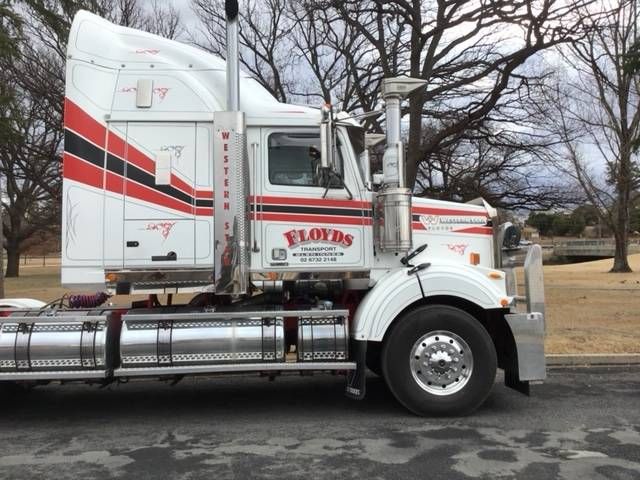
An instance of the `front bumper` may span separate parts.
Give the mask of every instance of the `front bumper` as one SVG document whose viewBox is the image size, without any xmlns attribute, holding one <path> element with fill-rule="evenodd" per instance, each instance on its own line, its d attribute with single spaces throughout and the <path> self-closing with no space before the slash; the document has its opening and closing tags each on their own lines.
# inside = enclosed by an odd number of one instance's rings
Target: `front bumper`
<svg viewBox="0 0 640 480">
<path fill-rule="evenodd" d="M 545 380 L 546 376 L 546 363 L 544 353 L 545 321 L 545 311 L 542 257 L 542 248 L 538 245 L 532 245 L 529 249 L 524 264 L 525 297 L 515 297 L 526 304 L 526 312 L 520 312 L 514 307 L 511 313 L 505 315 L 505 319 L 510 329 L 514 341 L 516 365 L 512 365 L 510 374 L 514 375 L 517 371 L 517 379 L 522 382 Z"/>
</svg>

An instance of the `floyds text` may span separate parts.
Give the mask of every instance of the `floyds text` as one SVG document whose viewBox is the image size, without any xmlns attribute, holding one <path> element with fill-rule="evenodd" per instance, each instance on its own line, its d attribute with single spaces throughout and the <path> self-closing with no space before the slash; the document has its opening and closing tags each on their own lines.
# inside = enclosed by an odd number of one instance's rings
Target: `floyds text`
<svg viewBox="0 0 640 480">
<path fill-rule="evenodd" d="M 341 246 L 346 248 L 351 246 L 353 242 L 353 235 L 345 233 L 337 229 L 315 227 L 317 228 L 312 228 L 308 231 L 305 229 L 296 229 L 288 231 L 283 234 L 286 239 L 289 248 L 311 242 L 326 242 Z"/>
</svg>

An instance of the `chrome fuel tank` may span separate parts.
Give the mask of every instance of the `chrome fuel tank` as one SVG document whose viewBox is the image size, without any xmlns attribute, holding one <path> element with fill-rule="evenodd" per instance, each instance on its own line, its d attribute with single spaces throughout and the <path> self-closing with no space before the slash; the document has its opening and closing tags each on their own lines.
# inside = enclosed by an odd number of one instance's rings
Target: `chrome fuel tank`
<svg viewBox="0 0 640 480">
<path fill-rule="evenodd" d="M 337 316 L 328 314 L 326 317 L 300 318 L 298 326 L 298 344 L 297 348 L 298 356 L 298 361 L 302 362 L 315 361 L 326 361 L 331 360 L 340 361 L 348 359 L 348 321 L 346 316 Z"/>
<path fill-rule="evenodd" d="M 165 366 L 196 365 L 253 362 L 284 362 L 284 330 L 282 317 L 266 318 L 219 318 L 219 314 L 211 314 L 208 319 L 206 314 L 193 315 L 189 318 L 179 314 L 173 319 L 158 320 L 156 315 L 124 315 L 120 340 L 121 368 Z"/>
<path fill-rule="evenodd" d="M 32 372 L 104 369 L 107 362 L 106 356 L 107 316 L 84 316 L 80 313 L 57 317 L 38 316 L 38 311 L 33 315 L 5 318 L 0 325 L 0 372 Z"/>
</svg>

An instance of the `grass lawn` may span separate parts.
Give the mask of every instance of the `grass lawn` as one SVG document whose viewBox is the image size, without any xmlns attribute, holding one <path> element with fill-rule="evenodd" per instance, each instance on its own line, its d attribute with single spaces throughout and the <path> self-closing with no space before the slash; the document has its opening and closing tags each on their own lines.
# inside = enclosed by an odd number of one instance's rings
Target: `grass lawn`
<svg viewBox="0 0 640 480">
<path fill-rule="evenodd" d="M 628 256 L 633 273 L 621 274 L 607 273 L 613 264 L 613 259 L 566 265 L 544 266 L 547 315 L 547 334 L 546 349 L 548 353 L 640 353 L 640 254 Z"/>
<path fill-rule="evenodd" d="M 613 260 L 604 260 L 578 264 L 545 266 L 545 289 L 547 304 L 547 328 L 546 351 L 550 353 L 640 353 L 640 253 L 629 257 L 634 274 L 609 274 Z M 49 301 L 59 298 L 67 291 L 59 285 L 59 266 L 48 266 L 28 265 L 21 268 L 21 277 L 5 279 L 6 297 L 26 297 Z M 115 304 L 128 303 L 132 297 L 115 297 Z"/>
</svg>

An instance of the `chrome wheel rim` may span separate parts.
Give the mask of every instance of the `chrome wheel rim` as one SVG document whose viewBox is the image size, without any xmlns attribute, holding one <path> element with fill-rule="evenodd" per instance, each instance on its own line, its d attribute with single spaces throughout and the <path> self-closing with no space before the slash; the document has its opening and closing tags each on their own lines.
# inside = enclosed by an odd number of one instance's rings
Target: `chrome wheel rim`
<svg viewBox="0 0 640 480">
<path fill-rule="evenodd" d="M 473 355 L 469 346 L 460 336 L 448 331 L 434 331 L 423 336 L 416 341 L 411 350 L 410 357 L 410 367 L 413 378 L 422 389 L 432 394 L 441 396 L 450 395 L 459 391 L 469 382 L 473 369 Z"/>
</svg>

